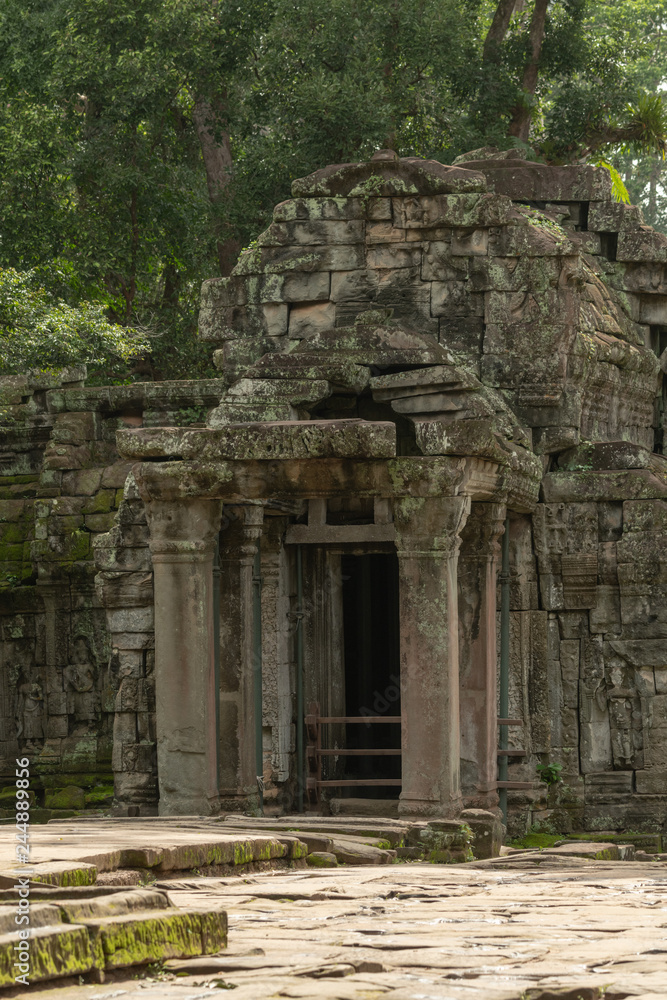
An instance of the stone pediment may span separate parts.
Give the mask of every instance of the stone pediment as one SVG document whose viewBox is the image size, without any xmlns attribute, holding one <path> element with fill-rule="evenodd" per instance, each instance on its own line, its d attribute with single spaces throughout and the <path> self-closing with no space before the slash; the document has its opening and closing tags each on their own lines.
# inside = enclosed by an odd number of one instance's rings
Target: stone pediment
<svg viewBox="0 0 667 1000">
<path fill-rule="evenodd" d="M 369 161 L 354 163 L 330 165 L 292 183 L 292 197 L 372 197 L 450 194 L 486 191 L 486 183 L 483 175 L 471 169 L 444 165 L 438 161 L 415 158 L 400 158 L 391 150 L 381 150 Z"/>
<path fill-rule="evenodd" d="M 266 353 L 234 383 L 209 418 L 209 428 L 223 428 L 235 425 L 239 434 L 242 421 L 256 422 L 293 421 L 300 425 L 304 434 L 309 434 L 309 424 L 322 418 L 333 421 L 353 417 L 389 421 L 409 430 L 411 455 L 477 457 L 517 469 L 537 480 L 542 470 L 531 452 L 531 433 L 521 425 L 500 392 L 484 385 L 471 369 L 454 363 L 452 354 L 430 337 L 395 321 L 375 310 L 361 314 L 353 326 L 319 331 L 300 342 L 288 353 Z"/>
</svg>

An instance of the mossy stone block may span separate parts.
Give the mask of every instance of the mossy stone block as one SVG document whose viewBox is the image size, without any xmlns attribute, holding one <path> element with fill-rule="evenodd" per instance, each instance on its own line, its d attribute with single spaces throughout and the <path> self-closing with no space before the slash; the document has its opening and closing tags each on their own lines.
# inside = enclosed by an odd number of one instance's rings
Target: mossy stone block
<svg viewBox="0 0 667 1000">
<path fill-rule="evenodd" d="M 116 491 L 112 489 L 101 490 L 93 495 L 82 505 L 82 512 L 85 514 L 92 514 L 107 513 L 113 509 L 116 496 Z"/>
<path fill-rule="evenodd" d="M 91 939 L 93 950 L 103 958 L 105 970 L 159 961 L 170 958 L 194 957 L 203 954 L 213 954 L 227 946 L 227 917 L 224 911 L 188 911 L 169 911 L 134 913 L 95 920 L 85 920 Z"/>
<path fill-rule="evenodd" d="M 307 856 L 307 865 L 314 867 L 336 867 L 339 865 L 335 854 L 327 852 L 313 852 Z"/>
<path fill-rule="evenodd" d="M 28 981 L 31 983 L 84 974 L 94 968 L 94 959 L 88 932 L 84 926 L 55 924 L 54 926 L 33 927 L 31 931 Z M 0 987 L 16 986 L 15 979 L 18 970 L 14 968 L 17 953 L 14 949 L 17 941 L 16 932 L 0 936 Z"/>
<path fill-rule="evenodd" d="M 48 809 L 80 810 L 85 808 L 85 793 L 83 789 L 77 786 L 70 785 L 63 788 L 45 792 L 45 807 Z"/>
</svg>

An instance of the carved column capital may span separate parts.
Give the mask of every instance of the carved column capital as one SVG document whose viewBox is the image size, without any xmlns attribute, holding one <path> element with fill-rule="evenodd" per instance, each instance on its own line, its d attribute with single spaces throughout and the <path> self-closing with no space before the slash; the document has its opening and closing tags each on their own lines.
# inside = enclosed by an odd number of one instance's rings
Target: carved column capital
<svg viewBox="0 0 667 1000">
<path fill-rule="evenodd" d="M 204 561 L 212 558 L 220 528 L 222 505 L 220 500 L 205 500 L 196 498 L 184 500 L 151 500 L 146 505 L 146 514 L 150 532 L 149 545 L 153 562 Z"/>
<path fill-rule="evenodd" d="M 462 555 L 467 559 L 485 561 L 493 561 L 499 558 L 506 517 L 506 505 L 498 503 L 473 502 L 462 536 L 464 541 Z"/>
<path fill-rule="evenodd" d="M 263 527 L 264 511 L 261 505 L 243 507 L 243 542 L 240 548 L 240 555 L 242 562 L 246 562 L 253 563 L 257 552 L 257 546 L 262 535 Z"/>
<path fill-rule="evenodd" d="M 416 557 L 422 554 L 434 558 L 449 558 L 457 553 L 460 545 L 460 534 L 464 527 L 470 510 L 471 502 L 468 496 L 457 497 L 410 497 L 400 498 L 393 501 L 397 553 L 399 557 Z"/>
</svg>

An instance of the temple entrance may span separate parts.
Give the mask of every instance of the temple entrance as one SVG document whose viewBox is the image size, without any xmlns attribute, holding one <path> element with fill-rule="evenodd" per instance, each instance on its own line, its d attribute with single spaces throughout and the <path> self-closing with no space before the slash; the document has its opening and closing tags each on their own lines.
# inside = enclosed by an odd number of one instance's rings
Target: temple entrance
<svg viewBox="0 0 667 1000">
<path fill-rule="evenodd" d="M 335 556 L 337 586 L 332 588 L 329 609 L 335 620 L 328 634 L 337 639 L 338 655 L 334 658 L 339 667 L 331 672 L 332 679 L 340 678 L 330 686 L 328 710 L 322 702 L 307 701 L 306 718 L 309 802 L 313 805 L 319 804 L 322 794 L 330 798 L 398 799 L 401 789 L 400 644 L 397 555 L 387 552 L 379 554 L 339 554 Z"/>
<path fill-rule="evenodd" d="M 395 554 L 371 554 L 367 555 L 344 555 L 341 561 L 345 691 L 345 714 L 349 717 L 379 718 L 400 716 L 400 639 L 398 593 L 398 562 Z M 366 722 L 362 724 L 345 724 L 345 745 L 348 750 L 370 751 L 345 758 L 344 777 L 369 780 L 401 779 L 401 757 L 395 753 L 401 746 L 401 723 Z M 340 795 L 380 798 L 398 797 L 401 786 L 378 786 L 342 787 Z"/>
</svg>

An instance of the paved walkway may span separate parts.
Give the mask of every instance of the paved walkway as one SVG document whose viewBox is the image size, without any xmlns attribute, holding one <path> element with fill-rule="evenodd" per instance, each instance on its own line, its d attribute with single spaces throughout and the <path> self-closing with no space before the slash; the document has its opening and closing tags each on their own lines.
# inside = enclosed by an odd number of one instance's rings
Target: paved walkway
<svg viewBox="0 0 667 1000">
<path fill-rule="evenodd" d="M 229 948 L 223 958 L 174 962 L 169 978 L 136 980 L 130 975 L 99 986 L 56 987 L 31 993 L 52 1000 L 199 1000 L 211 996 L 210 988 L 233 987 L 235 1000 L 260 1000 L 271 997 L 347 1000 L 509 1000 L 557 995 L 592 1000 L 606 987 L 605 1000 L 667 998 L 667 865 L 649 863 L 587 861 L 570 858 L 530 859 L 517 855 L 491 862 L 444 866 L 420 863 L 318 870 L 275 871 L 218 878 L 165 879 L 157 884 L 168 887 L 177 906 L 196 906 L 213 901 L 224 904 L 230 919 Z"/>
</svg>

